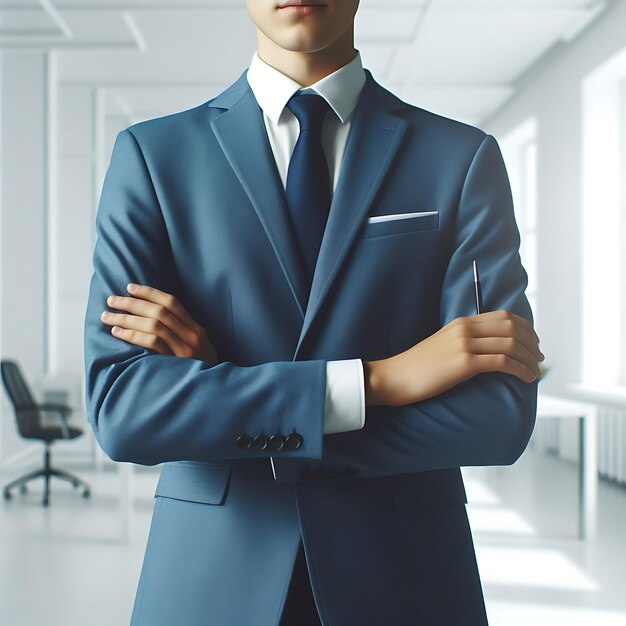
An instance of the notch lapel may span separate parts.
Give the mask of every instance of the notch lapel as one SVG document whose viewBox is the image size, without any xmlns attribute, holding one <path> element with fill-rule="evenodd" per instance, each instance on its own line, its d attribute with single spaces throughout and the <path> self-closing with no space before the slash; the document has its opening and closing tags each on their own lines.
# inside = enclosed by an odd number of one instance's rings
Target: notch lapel
<svg viewBox="0 0 626 626">
<path fill-rule="evenodd" d="M 217 140 L 251 202 L 265 230 L 303 318 L 303 324 L 292 360 L 297 360 L 308 337 L 312 335 L 313 323 L 327 300 L 331 286 L 348 258 L 348 253 L 397 152 L 408 125 L 406 121 L 391 111 L 402 102 L 375 81 L 369 70 L 365 69 L 366 79 L 355 110 L 337 184 L 332 200 L 307 303 L 305 270 L 288 209 L 284 191 L 264 125 L 262 112 L 246 79 L 247 70 L 228 88 L 209 102 L 208 106 L 227 109 L 210 122 Z"/>
<path fill-rule="evenodd" d="M 225 112 L 211 121 L 217 140 L 251 202 L 268 237 L 303 318 L 305 313 L 306 291 L 306 275 L 287 205 L 284 190 L 267 135 L 261 110 L 246 79 L 247 69 L 237 81 L 211 101 L 208 106 L 227 108 Z"/>
<path fill-rule="evenodd" d="M 348 258 L 348 253 L 395 156 L 407 127 L 407 122 L 390 111 L 393 105 L 397 106 L 400 101 L 380 86 L 373 78 L 369 70 L 365 69 L 366 79 L 356 107 L 341 167 L 341 171 L 333 197 L 325 230 L 323 237 L 311 286 L 311 290 L 303 324 L 293 360 L 297 360 L 305 342 L 312 332 L 313 323 L 327 299 L 331 286 Z"/>
</svg>

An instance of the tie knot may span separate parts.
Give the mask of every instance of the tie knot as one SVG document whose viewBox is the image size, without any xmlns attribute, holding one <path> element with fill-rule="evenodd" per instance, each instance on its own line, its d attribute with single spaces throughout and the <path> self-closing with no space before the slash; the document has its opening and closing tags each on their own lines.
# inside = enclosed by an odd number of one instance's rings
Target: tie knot
<svg viewBox="0 0 626 626">
<path fill-rule="evenodd" d="M 286 106 L 289 108 L 299 121 L 300 129 L 300 133 L 304 130 L 314 130 L 321 131 L 324 118 L 329 108 L 327 101 L 321 95 L 309 93 L 310 94 L 297 94 L 291 97 Z"/>
</svg>

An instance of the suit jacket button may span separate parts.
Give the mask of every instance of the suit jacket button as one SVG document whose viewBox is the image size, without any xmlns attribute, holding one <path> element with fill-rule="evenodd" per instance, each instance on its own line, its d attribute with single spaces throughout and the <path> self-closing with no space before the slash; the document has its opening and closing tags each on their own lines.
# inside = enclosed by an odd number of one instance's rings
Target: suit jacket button
<svg viewBox="0 0 626 626">
<path fill-rule="evenodd" d="M 249 449 L 252 445 L 252 440 L 248 434 L 244 433 L 243 433 L 238 436 L 236 440 L 237 444 L 240 449 Z"/>
<path fill-rule="evenodd" d="M 254 450 L 263 450 L 267 448 L 268 444 L 268 438 L 263 433 L 254 437 L 252 443 Z"/>
<path fill-rule="evenodd" d="M 284 444 L 286 448 L 292 450 L 296 450 L 301 447 L 303 441 L 303 437 L 298 433 L 291 433 L 284 439 Z"/>
<path fill-rule="evenodd" d="M 280 434 L 273 434 L 269 439 L 269 448 L 272 450 L 281 450 L 284 446 L 284 437 Z"/>
</svg>

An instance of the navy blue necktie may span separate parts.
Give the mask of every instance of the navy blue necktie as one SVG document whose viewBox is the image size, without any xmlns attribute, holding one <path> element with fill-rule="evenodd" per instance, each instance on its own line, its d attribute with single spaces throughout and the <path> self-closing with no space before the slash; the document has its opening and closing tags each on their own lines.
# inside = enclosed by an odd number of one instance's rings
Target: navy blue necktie
<svg viewBox="0 0 626 626">
<path fill-rule="evenodd" d="M 331 201 L 330 177 L 321 138 L 324 118 L 330 106 L 322 96 L 315 94 L 295 94 L 286 105 L 299 120 L 300 129 L 299 136 L 289 163 L 286 185 L 286 195 L 287 203 L 306 269 L 310 287 L 318 254 L 327 220 Z"/>
</svg>

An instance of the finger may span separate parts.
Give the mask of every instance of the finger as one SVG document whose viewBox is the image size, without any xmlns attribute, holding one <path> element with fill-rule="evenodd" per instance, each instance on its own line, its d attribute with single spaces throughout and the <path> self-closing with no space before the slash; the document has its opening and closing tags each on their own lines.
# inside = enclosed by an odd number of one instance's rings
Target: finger
<svg viewBox="0 0 626 626">
<path fill-rule="evenodd" d="M 460 322 L 455 325 L 451 324 L 451 330 L 463 338 L 472 337 L 510 337 L 524 345 L 529 352 L 535 355 L 536 360 L 542 361 L 546 358 L 541 352 L 535 340 L 535 333 L 530 331 L 528 326 L 518 324 L 517 320 L 506 315 L 493 315 L 489 316 L 481 314 L 480 316 L 473 316 L 462 318 L 458 318 Z"/>
<path fill-rule="evenodd" d="M 531 352 L 522 344 L 511 337 L 483 337 L 468 339 L 468 349 L 473 354 L 505 354 L 515 359 L 524 365 L 532 372 L 535 377 L 539 378 L 541 375 L 535 355 Z"/>
<path fill-rule="evenodd" d="M 188 356 L 190 348 L 158 320 L 134 315 L 109 313 L 102 314 L 102 321 L 107 324 L 116 326 L 122 329 L 156 337 L 167 346 L 169 353 L 179 356 Z"/>
<path fill-rule="evenodd" d="M 166 344 L 158 337 L 154 335 L 134 330 L 127 329 L 117 326 L 113 326 L 111 329 L 111 333 L 117 338 L 121 339 L 129 343 L 150 349 L 162 354 L 172 355 L 172 353 Z"/>
<path fill-rule="evenodd" d="M 515 376 L 526 382 L 530 383 L 536 380 L 534 373 L 525 365 L 511 356 L 504 354 L 476 354 L 471 356 L 473 362 L 472 367 L 473 371 L 479 372 L 490 372 L 501 371 Z"/>
<path fill-rule="evenodd" d="M 174 295 L 163 291 L 148 285 L 129 283 L 128 288 L 129 293 L 136 298 L 144 300 L 158 304 L 169 310 L 173 314 L 190 329 L 195 330 L 198 325 Z"/>
<path fill-rule="evenodd" d="M 492 320 L 492 319 L 501 320 L 511 319 L 516 322 L 534 336 L 536 344 L 537 343 L 541 342 L 535 330 L 529 321 L 525 318 L 513 312 L 503 309 L 486 312 L 472 316 L 468 316 L 469 321 L 476 323 L 479 323 Z"/>
<path fill-rule="evenodd" d="M 512 337 L 524 345 L 529 352 L 535 355 L 537 360 L 542 361 L 546 358 L 539 348 L 535 338 L 535 333 L 530 331 L 527 326 L 519 326 L 516 321 L 506 318 L 504 319 L 486 319 L 481 322 L 473 324 L 469 327 L 476 333 L 474 337 Z"/>
<path fill-rule="evenodd" d="M 112 308 L 127 311 L 137 316 L 154 319 L 158 320 L 183 342 L 188 346 L 193 342 L 194 334 L 180 319 L 161 304 L 157 304 L 147 300 L 138 299 L 133 297 L 117 296 L 109 296 L 106 303 Z"/>
<path fill-rule="evenodd" d="M 533 327 L 525 318 L 507 310 L 501 309 L 500 310 L 490 311 L 474 315 L 463 316 L 453 319 L 445 328 L 453 328 L 460 325 L 469 324 L 474 325 L 484 323 L 491 323 L 494 321 L 502 321 L 511 320 L 532 335 L 534 341 L 538 344 L 540 340 Z"/>
</svg>

